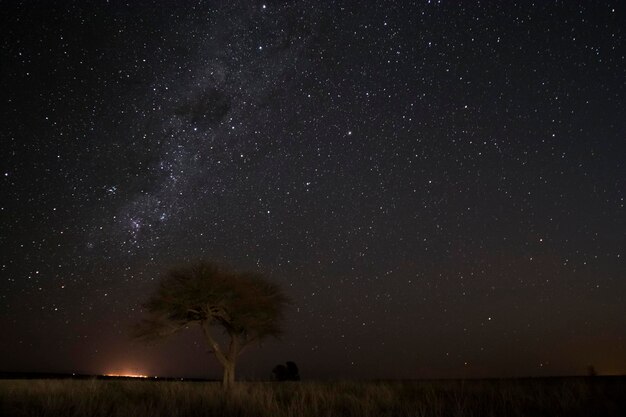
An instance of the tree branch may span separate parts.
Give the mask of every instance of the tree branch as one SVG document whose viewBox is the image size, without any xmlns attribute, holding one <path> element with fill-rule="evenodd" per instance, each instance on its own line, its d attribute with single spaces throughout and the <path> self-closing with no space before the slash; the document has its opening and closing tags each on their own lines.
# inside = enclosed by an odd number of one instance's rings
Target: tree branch
<svg viewBox="0 0 626 417">
<path fill-rule="evenodd" d="M 200 323 L 205 337 L 212 348 L 215 355 L 218 360 L 223 364 L 229 361 L 228 359 L 215 339 L 211 335 L 209 329 L 209 321 L 204 321 Z"/>
</svg>

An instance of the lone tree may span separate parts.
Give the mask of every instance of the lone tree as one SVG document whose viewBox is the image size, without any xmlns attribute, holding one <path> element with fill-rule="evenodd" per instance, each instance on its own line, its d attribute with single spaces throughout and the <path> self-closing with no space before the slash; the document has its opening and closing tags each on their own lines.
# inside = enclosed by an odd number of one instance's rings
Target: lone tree
<svg viewBox="0 0 626 417">
<path fill-rule="evenodd" d="M 149 314 L 134 329 L 135 337 L 145 340 L 151 340 L 165 337 L 196 324 L 200 326 L 213 354 L 223 367 L 223 386 L 230 389 L 235 381 L 235 370 L 237 358 L 248 346 L 270 336 L 277 337 L 281 332 L 280 324 L 288 299 L 277 285 L 270 282 L 261 274 L 246 272 L 236 272 L 210 262 L 200 262 L 190 266 L 169 270 L 160 283 L 159 287 L 144 306 Z M 215 338 L 214 331 L 216 327 L 221 329 L 227 337 L 224 343 Z"/>
</svg>

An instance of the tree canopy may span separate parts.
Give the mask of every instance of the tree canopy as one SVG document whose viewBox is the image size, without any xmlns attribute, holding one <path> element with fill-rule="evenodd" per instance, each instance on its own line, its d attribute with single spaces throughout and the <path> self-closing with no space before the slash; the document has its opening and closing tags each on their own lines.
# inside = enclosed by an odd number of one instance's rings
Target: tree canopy
<svg viewBox="0 0 626 417">
<path fill-rule="evenodd" d="M 281 326 L 284 310 L 289 301 L 278 285 L 268 281 L 262 274 L 251 272 L 237 272 L 215 263 L 202 261 L 191 265 L 169 270 L 162 279 L 158 288 L 145 305 L 147 316 L 135 328 L 135 337 L 146 340 L 157 339 L 168 336 L 195 324 L 200 325 L 213 353 L 224 368 L 224 386 L 233 385 L 236 359 L 247 346 L 268 337 L 278 337 L 282 332 Z M 222 346 L 212 333 L 214 327 L 221 328 L 229 339 L 227 346 Z"/>
</svg>

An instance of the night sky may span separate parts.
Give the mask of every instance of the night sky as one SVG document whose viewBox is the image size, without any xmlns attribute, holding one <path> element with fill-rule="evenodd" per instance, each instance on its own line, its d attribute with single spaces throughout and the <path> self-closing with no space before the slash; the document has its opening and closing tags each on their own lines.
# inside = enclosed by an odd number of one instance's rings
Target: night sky
<svg viewBox="0 0 626 417">
<path fill-rule="evenodd" d="M 221 371 L 198 332 L 191 331 L 154 346 L 131 340 L 129 327 L 143 316 L 140 309 L 167 268 L 202 258 L 267 273 L 292 298 L 282 339 L 243 354 L 238 371 L 243 378 L 268 378 L 274 365 L 293 359 L 305 378 L 421 378 L 584 374 L 590 364 L 601 374 L 626 373 L 626 219 L 623 200 L 626 189 L 626 63 L 624 3 L 615 1 L 460 2 L 440 1 L 373 2 L 301 1 L 277 2 L 121 1 L 0 1 L 1 166 L 0 191 L 0 371 L 108 373 L 217 377 Z"/>
</svg>

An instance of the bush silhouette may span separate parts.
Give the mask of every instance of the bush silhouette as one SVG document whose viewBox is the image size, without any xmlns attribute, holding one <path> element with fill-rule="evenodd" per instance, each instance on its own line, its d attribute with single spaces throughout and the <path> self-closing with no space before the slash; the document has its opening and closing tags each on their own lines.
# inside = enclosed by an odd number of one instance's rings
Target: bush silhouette
<svg viewBox="0 0 626 417">
<path fill-rule="evenodd" d="M 299 370 L 295 362 L 289 361 L 286 364 L 288 379 L 288 380 L 295 381 L 299 381 L 300 379 Z"/>
<path fill-rule="evenodd" d="M 272 371 L 273 377 L 274 380 L 279 381 L 283 381 L 287 380 L 287 369 L 285 365 L 279 364 L 274 367 Z"/>
<path fill-rule="evenodd" d="M 275 366 L 272 371 L 273 379 L 277 381 L 299 381 L 300 379 L 299 370 L 295 362 L 289 361 L 286 362 L 286 366 L 281 364 Z"/>
</svg>

